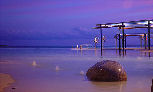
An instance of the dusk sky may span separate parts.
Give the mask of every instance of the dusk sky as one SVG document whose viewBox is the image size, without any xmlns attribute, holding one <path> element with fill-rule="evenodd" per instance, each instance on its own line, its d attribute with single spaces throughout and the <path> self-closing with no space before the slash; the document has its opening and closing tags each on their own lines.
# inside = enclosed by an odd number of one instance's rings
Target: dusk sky
<svg viewBox="0 0 153 92">
<path fill-rule="evenodd" d="M 91 28 L 100 23 L 119 22 L 137 20 L 149 19 L 153 19 L 153 0 L 0 0 L 0 45 L 37 45 L 53 46 L 58 45 L 68 45 L 72 46 L 72 45 L 88 43 L 89 44 L 93 44 L 94 37 L 99 35 L 99 31 Z M 113 37 L 117 33 L 118 29 L 104 29 L 103 33 L 106 37 L 108 43 L 109 40 L 111 42 L 107 44 L 113 43 L 115 41 Z M 142 32 L 146 32 L 146 29 L 137 29 L 135 30 L 128 30 L 124 31 L 127 33 L 129 32 L 134 33 Z"/>
</svg>

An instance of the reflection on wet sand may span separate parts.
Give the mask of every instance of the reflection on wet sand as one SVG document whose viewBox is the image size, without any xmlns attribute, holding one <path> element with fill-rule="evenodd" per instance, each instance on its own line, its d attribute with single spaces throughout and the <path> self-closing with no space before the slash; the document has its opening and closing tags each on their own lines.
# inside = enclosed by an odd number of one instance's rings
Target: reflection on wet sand
<svg viewBox="0 0 153 92">
<path fill-rule="evenodd" d="M 3 89 L 9 86 L 9 85 L 15 82 L 15 80 L 13 80 L 13 78 L 8 74 L 0 73 L 0 92 L 3 92 L 5 90 Z"/>
<path fill-rule="evenodd" d="M 7 73 L 11 75 L 17 81 L 10 86 L 16 87 L 16 89 L 12 92 L 62 92 L 116 92 L 150 92 L 151 88 L 151 82 L 150 81 L 153 76 L 152 65 L 153 67 L 153 54 L 151 51 L 150 54 L 150 58 L 148 58 L 149 52 L 144 52 L 140 53 L 140 51 L 136 50 L 126 50 L 124 57 L 122 51 L 119 56 L 119 52 L 118 51 L 116 55 L 116 50 L 103 50 L 103 57 L 101 57 L 101 54 L 100 49 L 89 50 L 85 50 L 57 49 L 36 49 L 23 49 L 25 48 L 17 50 L 18 49 L 0 49 L 4 51 L 3 52 L 2 54 L 0 51 L 0 56 L 1 60 L 0 65 L 0 72 L 3 73 Z M 120 63 L 124 67 L 127 72 L 127 78 L 128 78 L 127 82 L 93 82 L 86 80 L 85 81 L 85 76 L 87 69 L 96 63 L 105 59 L 114 60 Z M 8 92 L 12 91 L 12 87 L 9 87 L 4 90 Z M 146 57 L 145 54 L 146 53 Z"/>
<path fill-rule="evenodd" d="M 126 81 L 120 81 L 120 82 L 91 82 L 92 85 L 93 85 L 93 87 L 95 87 L 95 89 L 101 89 L 101 90 L 104 90 L 105 92 L 124 92 L 124 90 L 127 90 L 125 89 L 126 88 L 126 84 L 128 83 Z M 112 89 L 112 90 L 109 90 Z M 113 91 L 112 90 L 113 90 Z"/>
</svg>

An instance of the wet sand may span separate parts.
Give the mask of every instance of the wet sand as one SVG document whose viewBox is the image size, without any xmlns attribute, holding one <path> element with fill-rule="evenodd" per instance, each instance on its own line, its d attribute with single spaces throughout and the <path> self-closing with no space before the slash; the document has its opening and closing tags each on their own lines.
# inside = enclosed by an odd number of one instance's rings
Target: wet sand
<svg viewBox="0 0 153 92">
<path fill-rule="evenodd" d="M 0 92 L 4 92 L 4 88 L 10 87 L 8 86 L 16 81 L 14 80 L 13 79 L 9 74 L 0 73 Z"/>
<path fill-rule="evenodd" d="M 141 52 L 153 52 L 153 50 L 144 50 Z"/>
</svg>

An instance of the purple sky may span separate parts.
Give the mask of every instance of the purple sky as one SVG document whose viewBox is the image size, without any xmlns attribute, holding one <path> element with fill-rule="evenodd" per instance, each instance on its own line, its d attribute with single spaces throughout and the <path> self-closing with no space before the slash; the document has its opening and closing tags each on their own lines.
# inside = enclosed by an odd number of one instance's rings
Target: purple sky
<svg viewBox="0 0 153 92">
<path fill-rule="evenodd" d="M 153 19 L 153 0 L 0 0 L 0 44 L 15 45 L 74 45 L 78 44 L 89 43 L 93 44 L 93 38 L 97 35 L 99 35 L 97 30 L 92 29 L 97 23 L 101 23 L 118 22 L 136 20 L 149 19 Z M 104 35 L 106 36 L 108 45 L 114 43 L 113 36 L 117 33 L 117 29 L 104 29 Z M 129 33 L 129 32 L 134 33 L 138 32 L 138 28 L 137 30 L 127 30 L 124 32 Z M 140 32 L 146 32 L 146 29 L 144 30 L 141 29 Z"/>
</svg>

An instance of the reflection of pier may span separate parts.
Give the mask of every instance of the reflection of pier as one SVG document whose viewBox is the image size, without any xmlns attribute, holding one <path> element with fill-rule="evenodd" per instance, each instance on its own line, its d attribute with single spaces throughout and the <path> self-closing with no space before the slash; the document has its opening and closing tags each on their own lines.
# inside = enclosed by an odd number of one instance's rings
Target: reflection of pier
<svg viewBox="0 0 153 92">
<path fill-rule="evenodd" d="M 119 46 L 118 48 L 120 53 L 121 47 L 121 43 L 122 45 L 122 47 L 123 53 L 126 47 L 126 37 L 129 36 L 137 36 L 144 37 L 145 40 L 143 41 L 145 41 L 145 49 L 147 49 L 146 45 L 148 45 L 148 50 L 150 50 L 151 45 L 150 40 L 151 36 L 150 38 L 150 31 L 152 27 L 153 29 L 153 20 L 141 20 L 139 21 L 131 21 L 127 22 L 113 23 L 100 24 L 96 24 L 96 28 L 95 26 L 94 29 L 100 29 L 101 39 L 102 39 L 102 29 L 106 28 L 110 28 L 117 27 L 119 30 L 119 32 L 122 31 L 122 33 L 117 34 L 119 42 Z M 147 33 L 139 34 L 125 34 L 125 29 L 135 29 L 138 28 L 144 28 L 148 29 L 148 32 Z M 101 56 L 102 54 L 102 41 L 101 42 Z M 148 44 L 146 44 L 147 43 L 146 41 L 148 41 Z M 122 39 L 122 43 L 121 41 Z M 117 40 L 117 37 L 116 38 Z M 147 40 L 146 39 L 147 37 Z"/>
</svg>

